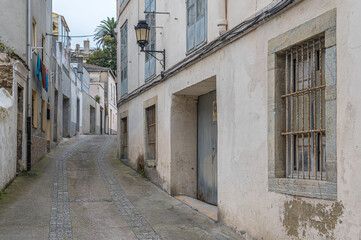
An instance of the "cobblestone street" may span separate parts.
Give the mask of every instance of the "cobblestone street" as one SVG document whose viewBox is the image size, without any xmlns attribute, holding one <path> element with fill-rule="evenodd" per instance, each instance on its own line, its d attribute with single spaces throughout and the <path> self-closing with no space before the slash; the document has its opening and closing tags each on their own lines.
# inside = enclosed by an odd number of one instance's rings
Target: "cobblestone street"
<svg viewBox="0 0 361 240">
<path fill-rule="evenodd" d="M 218 224 L 197 212 L 178 200 L 170 196 L 126 166 L 116 158 L 116 136 L 77 136 L 60 145 L 44 158 L 28 173 L 20 174 L 5 192 L 0 201 L 0 239 L 123 239 L 127 240 L 136 239 L 225 239 L 242 239 L 229 228 Z"/>
</svg>

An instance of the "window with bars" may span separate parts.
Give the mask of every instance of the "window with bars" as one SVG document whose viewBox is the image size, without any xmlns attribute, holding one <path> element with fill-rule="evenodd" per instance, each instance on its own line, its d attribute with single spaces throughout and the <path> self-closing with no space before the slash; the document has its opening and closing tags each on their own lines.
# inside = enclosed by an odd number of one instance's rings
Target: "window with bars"
<svg viewBox="0 0 361 240">
<path fill-rule="evenodd" d="M 127 122 L 128 118 L 126 117 L 121 119 L 121 159 L 128 159 L 128 120 Z"/>
<path fill-rule="evenodd" d="M 125 22 L 120 31 L 121 35 L 121 64 L 120 68 L 121 72 L 121 96 L 125 95 L 128 91 L 128 37 L 127 26 L 127 22 Z"/>
<path fill-rule="evenodd" d="M 267 93 L 268 101 L 268 190 L 274 192 L 298 196 L 337 200 L 337 82 L 336 10 L 333 9 L 269 40 L 268 45 L 268 89 Z"/>
<path fill-rule="evenodd" d="M 146 50 L 155 51 L 156 49 L 156 16 L 153 12 L 157 11 L 156 10 L 156 0 L 145 0 L 145 10 L 147 13 L 145 14 L 145 18 L 150 28 L 149 35 L 149 43 L 145 48 Z M 155 75 L 156 71 L 156 59 L 149 54 L 145 52 L 145 78 L 146 80 Z"/>
<path fill-rule="evenodd" d="M 156 158 L 156 139 L 157 141 L 156 134 L 156 107 L 157 106 L 153 105 L 147 108 L 146 109 L 146 160 L 155 160 Z"/>
<path fill-rule="evenodd" d="M 284 57 L 285 59 L 285 94 L 281 96 L 285 103 L 286 119 L 285 131 L 281 133 L 286 139 L 286 176 L 290 178 L 321 180 L 326 180 L 326 156 L 325 151 L 326 147 L 325 126 L 325 96 L 324 91 L 326 86 L 324 79 L 324 37 L 322 36 L 311 40 L 300 43 L 286 50 Z"/>
</svg>

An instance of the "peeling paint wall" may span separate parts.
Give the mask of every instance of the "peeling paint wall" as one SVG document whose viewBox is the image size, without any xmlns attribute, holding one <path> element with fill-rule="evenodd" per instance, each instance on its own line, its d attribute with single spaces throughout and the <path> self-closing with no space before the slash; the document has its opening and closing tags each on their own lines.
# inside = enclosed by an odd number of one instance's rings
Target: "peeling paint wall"
<svg viewBox="0 0 361 240">
<path fill-rule="evenodd" d="M 17 122 L 15 121 L 16 117 L 16 110 L 14 98 L 10 94 L 8 91 L 1 87 L 0 92 L 0 154 L 0 190 L 4 189 L 5 186 L 15 177 L 16 171 L 16 164 L 17 140 L 16 136 Z"/>
</svg>

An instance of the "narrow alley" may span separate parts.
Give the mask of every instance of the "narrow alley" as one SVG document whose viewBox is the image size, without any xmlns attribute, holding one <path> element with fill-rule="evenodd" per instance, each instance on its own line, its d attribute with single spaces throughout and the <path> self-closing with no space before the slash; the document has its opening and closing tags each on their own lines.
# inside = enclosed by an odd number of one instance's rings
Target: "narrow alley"
<svg viewBox="0 0 361 240">
<path fill-rule="evenodd" d="M 31 172 L 25 173 L 16 179 L 6 191 L 0 202 L 0 239 L 117 239 L 131 240 L 136 239 L 226 239 L 243 239 L 227 227 L 218 224 L 174 198 L 170 196 L 126 166 L 116 156 L 116 136 L 77 136 L 61 144 L 51 152 L 36 165 Z"/>
</svg>

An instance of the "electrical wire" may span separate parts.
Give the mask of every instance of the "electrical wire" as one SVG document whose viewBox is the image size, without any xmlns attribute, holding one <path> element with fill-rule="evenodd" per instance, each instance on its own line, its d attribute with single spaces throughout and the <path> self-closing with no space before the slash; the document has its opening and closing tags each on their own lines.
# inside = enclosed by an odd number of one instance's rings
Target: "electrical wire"
<svg viewBox="0 0 361 240">
<path fill-rule="evenodd" d="M 47 36 L 58 37 L 65 37 L 76 38 L 80 38 L 91 37 L 95 36 L 95 34 L 89 35 L 75 36 L 73 36 L 59 35 L 46 33 Z"/>
</svg>

